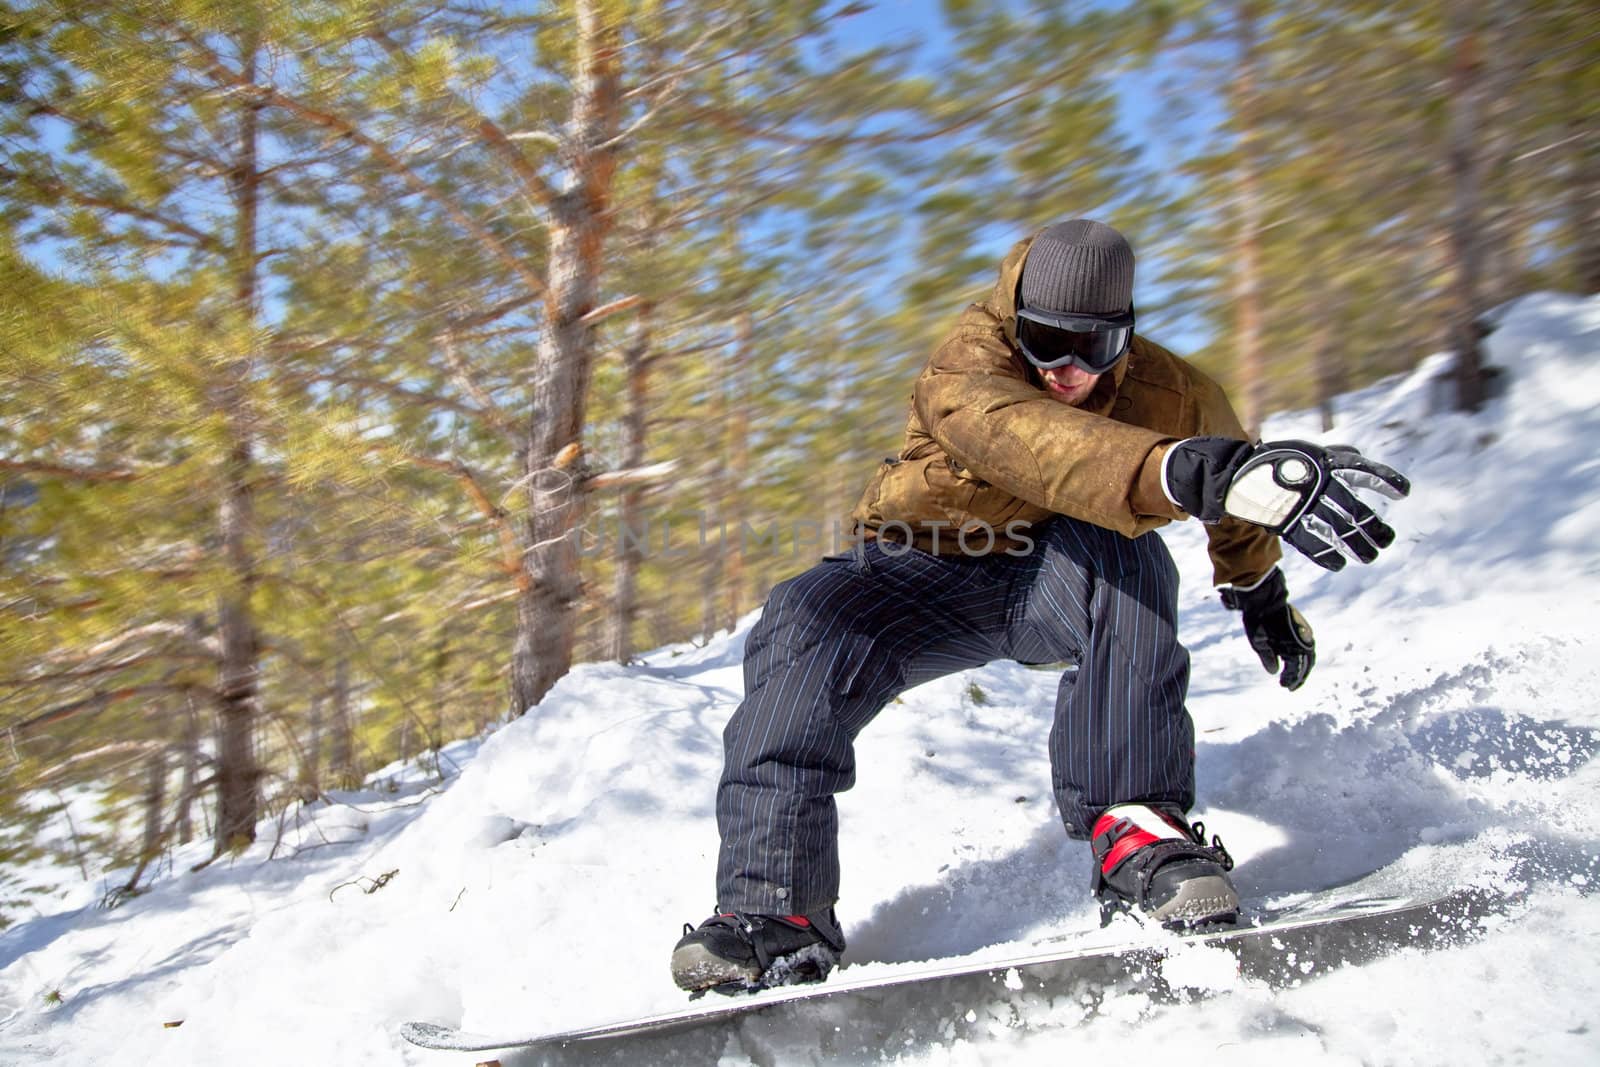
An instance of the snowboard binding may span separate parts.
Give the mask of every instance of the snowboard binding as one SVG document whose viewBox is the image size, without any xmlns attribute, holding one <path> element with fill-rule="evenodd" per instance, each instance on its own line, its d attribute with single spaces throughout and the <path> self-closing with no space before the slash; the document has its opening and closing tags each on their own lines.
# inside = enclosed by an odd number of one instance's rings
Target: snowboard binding
<svg viewBox="0 0 1600 1067">
<path fill-rule="evenodd" d="M 1100 902 L 1102 927 L 1108 925 L 1118 912 L 1128 912 L 1140 920 L 1153 919 L 1169 929 L 1194 930 L 1237 923 L 1240 899 L 1227 873 L 1235 864 L 1218 836 L 1207 845 L 1203 823 L 1188 824 L 1181 809 L 1171 803 L 1117 805 L 1104 811 L 1096 821 L 1091 842 L 1095 860 L 1092 888 Z"/>
<path fill-rule="evenodd" d="M 696 999 L 708 992 L 734 996 L 782 986 L 822 982 L 837 964 L 846 944 L 831 909 L 807 916 L 765 916 L 737 912 L 716 914 L 697 927 L 687 924 L 671 958 L 674 982 Z"/>
</svg>

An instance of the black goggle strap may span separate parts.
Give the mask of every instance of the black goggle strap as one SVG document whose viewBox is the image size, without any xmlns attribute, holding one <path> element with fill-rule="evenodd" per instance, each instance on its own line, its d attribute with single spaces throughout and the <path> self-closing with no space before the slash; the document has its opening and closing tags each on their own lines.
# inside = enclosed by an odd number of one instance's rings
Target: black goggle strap
<svg viewBox="0 0 1600 1067">
<path fill-rule="evenodd" d="M 1128 312 L 1114 315 L 1083 315 L 1040 311 L 1018 306 L 1017 317 L 1046 327 L 1077 333 L 1093 333 L 1125 327 L 1131 329 L 1135 324 L 1135 311 L 1131 303 Z"/>
</svg>

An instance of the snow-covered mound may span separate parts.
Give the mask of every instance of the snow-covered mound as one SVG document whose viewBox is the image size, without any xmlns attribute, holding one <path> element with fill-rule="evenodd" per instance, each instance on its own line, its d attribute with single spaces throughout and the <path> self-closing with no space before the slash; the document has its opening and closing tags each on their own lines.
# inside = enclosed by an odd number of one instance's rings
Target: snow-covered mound
<svg viewBox="0 0 1600 1067">
<path fill-rule="evenodd" d="M 1068 1010 L 998 1012 L 986 1038 L 882 1050 L 882 1059 L 912 1063 L 1128 1062 L 1180 1048 L 1186 1062 L 1597 1062 L 1593 999 L 1600 982 L 1597 827 L 1600 823 L 1600 630 L 1600 457 L 1600 302 L 1540 294 L 1508 308 L 1489 350 L 1511 379 L 1508 393 L 1475 418 L 1434 413 L 1443 360 L 1344 400 L 1331 441 L 1349 442 L 1407 472 L 1417 490 L 1387 511 L 1402 540 L 1375 565 L 1331 575 L 1297 559 L 1285 563 L 1293 597 L 1318 631 L 1320 660 L 1305 690 L 1286 695 L 1264 671 L 1209 588 L 1202 532 L 1191 525 L 1167 531 L 1185 576 L 1183 632 L 1192 652 L 1201 800 L 1195 813 L 1228 842 L 1241 891 L 1254 902 L 1278 903 L 1388 866 L 1407 878 L 1526 889 L 1527 903 L 1477 943 L 1436 953 L 1405 952 L 1277 991 L 1224 976 L 1216 997 L 1174 1006 L 1131 994 Z M 751 619 L 703 647 L 663 648 L 637 666 L 582 665 L 525 718 L 450 751 L 445 783 L 404 782 L 396 795 L 308 809 L 232 865 L 190 874 L 183 856 L 152 892 L 109 912 L 82 905 L 23 923 L 0 936 L 0 1063 L 213 1064 L 460 1063 L 465 1057 L 412 1050 L 395 1035 L 400 1020 L 432 1019 L 487 1031 L 527 1032 L 672 1009 L 682 1003 L 665 964 L 682 922 L 702 920 L 713 903 L 714 800 L 722 726 L 741 698 L 741 644 Z M 1050 797 L 1045 743 L 1056 676 L 1000 662 L 908 691 L 861 736 L 858 787 L 841 797 L 845 878 L 840 906 L 856 974 L 935 957 L 997 958 L 1042 935 L 1094 928 L 1087 846 L 1064 839 Z M 768 1048 L 754 1031 L 732 1040 L 721 1062 L 809 1062 L 805 1044 Z M 1323 438 L 1310 415 L 1273 420 L 1266 436 Z"/>
</svg>

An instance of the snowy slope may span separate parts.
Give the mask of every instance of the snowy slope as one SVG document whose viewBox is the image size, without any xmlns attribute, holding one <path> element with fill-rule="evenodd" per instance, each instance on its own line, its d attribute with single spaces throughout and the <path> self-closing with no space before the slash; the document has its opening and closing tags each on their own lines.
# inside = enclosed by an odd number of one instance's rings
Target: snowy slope
<svg viewBox="0 0 1600 1067">
<path fill-rule="evenodd" d="M 1177 1047 L 1188 1063 L 1600 1062 L 1600 914 L 1595 826 L 1600 825 L 1600 632 L 1600 301 L 1540 295 L 1512 306 L 1489 348 L 1515 379 L 1511 393 L 1478 417 L 1430 415 L 1438 359 L 1411 376 L 1345 399 L 1333 440 L 1353 443 L 1411 475 L 1416 492 L 1387 511 L 1402 540 L 1375 565 L 1330 575 L 1296 559 L 1285 564 L 1294 598 L 1318 631 L 1320 660 L 1305 690 L 1285 695 L 1260 666 L 1209 588 L 1202 532 L 1192 526 L 1167 531 L 1185 576 L 1183 633 L 1195 657 L 1191 708 L 1199 730 L 1200 817 L 1229 844 L 1246 897 L 1275 903 L 1388 866 L 1407 879 L 1528 888 L 1528 904 L 1475 944 L 1436 953 L 1405 952 L 1280 991 L 1217 976 L 1218 995 L 1176 1006 L 1125 994 L 1098 1004 L 998 1010 L 985 1038 L 891 1049 L 882 1058 L 917 1064 L 1033 1063 L 1053 1057 L 1137 1059 Z M 741 697 L 740 649 L 750 620 L 706 646 L 661 649 L 636 668 L 589 664 L 571 672 L 536 711 L 483 740 L 454 745 L 443 786 L 412 776 L 395 792 L 302 810 L 278 847 L 295 857 L 264 862 L 279 828 L 232 865 L 190 874 L 183 855 L 152 892 L 108 913 L 91 907 L 92 890 L 0 937 L 0 1063 L 236 1064 L 464 1063 L 469 1057 L 409 1049 L 394 1033 L 401 1019 L 433 1019 L 479 1030 L 524 1032 L 671 1009 L 682 1003 L 665 966 L 681 925 L 709 912 L 716 838 L 712 809 L 722 726 Z M 1000 662 L 909 691 L 861 737 L 859 786 L 841 798 L 845 879 L 840 906 L 856 974 L 935 957 L 997 958 L 1040 935 L 1094 928 L 1087 847 L 1063 838 L 1050 799 L 1045 748 L 1055 675 Z M 809 1062 L 804 1043 L 769 1049 L 747 1034 L 731 1043 L 721 1062 Z M 1266 436 L 1319 437 L 1310 416 L 1272 421 Z"/>
</svg>

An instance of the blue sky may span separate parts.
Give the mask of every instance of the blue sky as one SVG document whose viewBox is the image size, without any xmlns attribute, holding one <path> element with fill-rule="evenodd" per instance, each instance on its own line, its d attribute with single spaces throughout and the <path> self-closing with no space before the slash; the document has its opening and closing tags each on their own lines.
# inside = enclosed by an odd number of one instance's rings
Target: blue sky
<svg viewBox="0 0 1600 1067">
<path fill-rule="evenodd" d="M 1164 101 L 1159 75 L 1152 73 L 1127 73 L 1118 78 L 1118 127 L 1127 138 L 1147 154 L 1147 160 L 1166 173 L 1187 152 L 1186 143 L 1203 136 L 1220 117 L 1201 97 L 1189 93 L 1184 102 L 1195 113 L 1180 117 Z M 951 32 L 943 20 L 939 0 L 870 0 L 871 8 L 845 22 L 843 37 L 861 45 L 918 41 L 921 60 L 930 71 L 938 69 L 951 55 Z M 1164 343 L 1187 355 L 1206 344 L 1210 331 L 1194 318 L 1176 319 L 1169 316 L 1151 316 L 1145 320 Z M 1136 284 L 1136 302 L 1149 306 L 1158 304 L 1160 292 L 1154 281 L 1160 268 L 1151 256 L 1143 256 Z M 1015 236 L 997 237 L 993 251 L 997 262 Z"/>
</svg>

